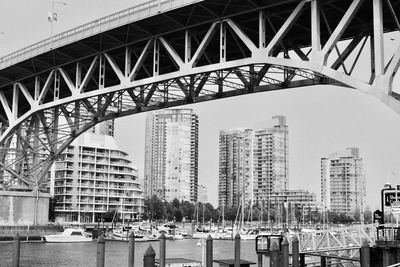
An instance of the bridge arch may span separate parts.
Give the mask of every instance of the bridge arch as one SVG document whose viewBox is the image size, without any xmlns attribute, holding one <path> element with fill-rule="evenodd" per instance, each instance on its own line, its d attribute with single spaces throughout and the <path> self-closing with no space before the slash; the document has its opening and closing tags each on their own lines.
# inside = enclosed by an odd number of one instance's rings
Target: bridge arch
<svg viewBox="0 0 400 267">
<path fill-rule="evenodd" d="M 15 178 L 37 187 L 41 184 L 48 169 L 60 153 L 78 136 L 87 129 L 104 120 L 157 109 L 245 94 L 317 84 L 336 84 L 356 89 L 374 96 L 400 114 L 399 96 L 391 90 L 400 62 L 400 48 L 392 54 L 388 63 L 384 60 L 383 32 L 394 30 L 399 26 L 390 22 L 391 17 L 397 19 L 398 4 L 385 6 L 378 0 L 331 1 L 327 3 L 316 0 L 293 1 L 282 4 L 275 1 L 266 4 L 256 1 L 193 1 L 176 9 L 167 9 L 161 14 L 140 19 L 115 28 L 111 27 L 94 35 L 63 44 L 43 54 L 33 47 L 33 57 L 26 59 L 28 53 L 2 58 L 0 62 L 0 118 L 2 125 L 0 140 L 2 147 L 0 154 L 3 185 L 10 185 Z M 352 74 L 368 41 L 375 49 L 370 55 L 370 73 L 367 81 L 360 80 Z M 164 32 L 150 28 L 162 17 L 170 24 Z M 348 40 L 342 52 L 338 47 L 340 40 Z M 210 18 L 201 21 L 201 13 L 206 11 Z M 73 33 L 67 32 L 63 36 L 77 35 L 80 29 L 75 29 Z M 164 2 L 149 1 L 149 7 L 156 8 L 156 4 Z M 133 40 L 128 26 L 136 29 Z M 121 31 L 129 40 L 122 42 Z M 374 15 L 372 22 L 364 12 Z M 172 19 L 177 13 L 185 18 Z M 183 12 L 191 10 L 190 16 Z M 335 15 L 326 13 L 336 11 Z M 56 44 L 50 39 L 50 45 Z"/>
</svg>

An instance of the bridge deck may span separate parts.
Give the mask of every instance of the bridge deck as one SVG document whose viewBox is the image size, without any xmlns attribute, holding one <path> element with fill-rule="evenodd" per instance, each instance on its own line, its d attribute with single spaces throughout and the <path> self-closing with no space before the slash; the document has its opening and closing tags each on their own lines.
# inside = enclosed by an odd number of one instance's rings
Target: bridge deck
<svg viewBox="0 0 400 267">
<path fill-rule="evenodd" d="M 264 10 L 268 16 L 267 38 L 271 39 L 276 32 L 301 0 L 271 0 L 267 1 L 259 0 L 234 0 L 230 1 L 218 0 L 203 1 L 197 0 L 159 0 L 153 0 L 145 4 L 133 7 L 89 23 L 55 36 L 52 42 L 48 39 L 11 54 L 0 59 L 0 88 L 7 86 L 11 83 L 72 62 L 107 51 L 111 51 L 129 44 L 143 46 L 145 41 L 161 34 L 168 33 L 168 38 L 171 43 L 183 44 L 182 34 L 175 34 L 183 29 L 196 28 L 197 35 L 194 39 L 201 40 L 212 22 L 230 18 L 246 26 L 245 32 L 254 42 L 258 43 L 258 32 L 253 30 L 258 27 L 258 10 Z M 321 4 L 323 22 L 321 26 L 321 42 L 325 43 L 331 32 L 343 16 L 351 1 L 345 0 L 323 0 Z M 354 36 L 362 32 L 372 32 L 372 1 L 366 1 L 356 15 L 356 23 L 352 23 L 341 39 L 346 39 Z M 309 47 L 310 22 L 309 17 L 299 18 L 294 27 L 290 40 L 283 40 L 284 47 Z M 385 31 L 393 31 L 397 27 L 387 9 L 383 13 Z M 392 1 L 393 12 L 400 15 L 400 1 Z M 234 59 L 247 51 L 237 51 L 237 54 L 229 55 Z M 215 57 L 220 48 L 216 47 L 215 55 L 210 54 L 209 57 Z M 176 51 L 181 56 L 185 51 Z"/>
</svg>

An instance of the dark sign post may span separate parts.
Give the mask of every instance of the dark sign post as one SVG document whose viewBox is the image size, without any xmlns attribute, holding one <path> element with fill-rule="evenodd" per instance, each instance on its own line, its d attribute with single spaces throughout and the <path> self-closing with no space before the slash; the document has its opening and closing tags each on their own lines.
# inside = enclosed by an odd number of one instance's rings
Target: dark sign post
<svg viewBox="0 0 400 267">
<path fill-rule="evenodd" d="M 382 212 L 380 210 L 376 210 L 373 214 L 373 223 L 377 223 L 375 222 L 381 223 L 382 221 Z"/>
<path fill-rule="evenodd" d="M 400 202 L 400 191 L 400 185 L 396 185 L 396 188 L 392 188 L 391 185 L 387 185 L 384 189 L 381 190 L 381 215 L 380 224 L 384 224 L 385 222 L 384 217 L 385 212 L 384 211 L 384 207 L 391 207 L 393 202 Z M 375 219 L 375 212 L 374 214 L 374 221 Z"/>
</svg>

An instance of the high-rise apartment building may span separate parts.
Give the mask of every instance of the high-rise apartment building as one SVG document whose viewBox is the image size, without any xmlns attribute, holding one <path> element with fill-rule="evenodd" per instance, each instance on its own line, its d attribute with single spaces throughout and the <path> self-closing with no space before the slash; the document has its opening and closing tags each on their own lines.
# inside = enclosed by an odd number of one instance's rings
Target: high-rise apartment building
<svg viewBox="0 0 400 267">
<path fill-rule="evenodd" d="M 321 159 L 321 201 L 326 209 L 338 213 L 349 213 L 353 214 L 357 209 L 362 212 L 364 210 L 366 198 L 366 194 L 365 177 L 363 167 L 363 159 L 360 157 L 358 148 L 347 148 L 345 150 L 330 154 L 329 157 Z"/>
<path fill-rule="evenodd" d="M 95 131 L 90 130 L 77 138 L 62 154 L 52 167 L 50 174 L 50 192 L 56 200 L 55 217 L 57 222 L 69 222 L 96 223 L 106 211 L 117 211 L 117 217 L 126 221 L 140 218 L 144 204 L 142 187 L 138 180 L 138 173 L 137 169 L 128 158 L 128 154 L 118 148 L 110 130 L 111 123 L 107 121 L 96 127 Z"/>
<path fill-rule="evenodd" d="M 274 192 L 288 190 L 289 174 L 288 131 L 288 127 L 286 124 L 286 117 L 279 115 L 272 117 L 272 121 L 263 128 L 255 131 L 253 145 L 253 179 L 254 201 L 259 203 L 268 200 L 271 193 Z"/>
<path fill-rule="evenodd" d="M 146 197 L 157 195 L 161 200 L 171 201 L 176 198 L 179 200 L 196 202 L 198 197 L 198 116 L 190 109 L 167 109 L 150 113 L 146 118 L 145 157 L 144 186 Z"/>
<path fill-rule="evenodd" d="M 104 121 L 95 125 L 95 126 L 88 130 L 88 132 L 100 135 L 106 135 L 114 137 L 114 120 L 108 120 Z"/>
<path fill-rule="evenodd" d="M 219 139 L 219 205 L 229 206 L 246 205 L 256 202 L 267 202 L 272 192 L 283 191 L 288 189 L 288 128 L 285 117 L 280 116 L 273 116 L 271 121 L 263 125 L 258 129 L 241 129 L 221 131 Z"/>
<path fill-rule="evenodd" d="M 253 197 L 252 193 L 253 163 L 253 129 L 230 129 L 232 130 L 220 131 L 219 138 L 219 186 L 218 190 L 219 194 L 219 206 L 237 206 L 240 204 L 249 204 Z"/>
</svg>

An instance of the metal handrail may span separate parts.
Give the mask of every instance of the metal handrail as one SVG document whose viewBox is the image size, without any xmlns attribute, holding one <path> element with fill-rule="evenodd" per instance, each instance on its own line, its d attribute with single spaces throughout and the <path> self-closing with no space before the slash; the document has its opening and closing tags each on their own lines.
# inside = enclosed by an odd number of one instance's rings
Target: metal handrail
<svg viewBox="0 0 400 267">
<path fill-rule="evenodd" d="M 6 67 L 21 61 L 25 59 L 53 49 L 94 35 L 126 24 L 140 19 L 146 17 L 193 3 L 202 1 L 204 0 L 149 0 L 149 1 L 136 5 L 132 7 L 84 24 L 33 44 L 9 54 L 2 57 L 0 57 L 0 69 L 4 69 Z M 163 8 L 166 4 L 168 7 Z"/>
</svg>

